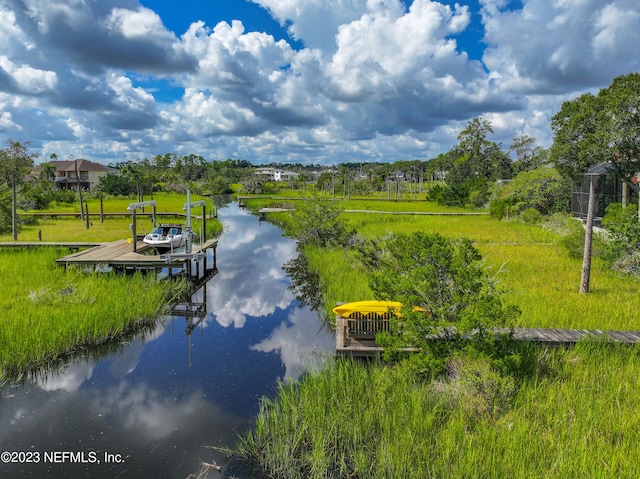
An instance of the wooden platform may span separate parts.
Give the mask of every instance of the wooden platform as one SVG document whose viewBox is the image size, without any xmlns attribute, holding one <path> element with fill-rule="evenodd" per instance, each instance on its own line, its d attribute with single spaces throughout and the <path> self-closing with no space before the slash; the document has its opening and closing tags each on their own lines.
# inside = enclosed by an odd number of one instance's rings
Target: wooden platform
<svg viewBox="0 0 640 479">
<path fill-rule="evenodd" d="M 513 337 L 514 341 L 527 341 L 549 346 L 571 346 L 586 338 L 592 338 L 622 344 L 640 344 L 640 331 L 581 330 L 575 329 L 541 328 L 515 328 Z M 380 355 L 384 349 L 375 342 L 376 327 L 380 325 L 361 325 L 368 320 L 350 320 L 337 316 L 336 321 L 336 356 L 343 356 L 372 357 Z"/>
<path fill-rule="evenodd" d="M 55 261 L 60 265 L 76 265 L 91 266 L 104 265 L 110 267 L 159 268 L 168 267 L 172 268 L 181 267 L 187 261 L 197 255 L 204 254 L 208 248 L 217 248 L 217 240 L 209 240 L 201 246 L 194 244 L 192 254 L 177 253 L 173 254 L 148 254 L 154 249 L 141 241 L 136 244 L 136 252 L 132 252 L 132 244 L 127 240 L 120 240 L 101 245 L 62 257 Z"/>
</svg>

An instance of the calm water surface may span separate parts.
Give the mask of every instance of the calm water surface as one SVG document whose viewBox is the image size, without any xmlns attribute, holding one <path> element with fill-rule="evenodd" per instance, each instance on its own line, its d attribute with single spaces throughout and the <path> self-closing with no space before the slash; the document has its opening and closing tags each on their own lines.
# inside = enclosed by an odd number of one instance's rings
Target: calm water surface
<svg viewBox="0 0 640 479">
<path fill-rule="evenodd" d="M 274 396 L 279 380 L 298 378 L 305 370 L 320 362 L 322 354 L 333 354 L 334 342 L 332 335 L 322 327 L 317 313 L 301 307 L 288 287 L 291 283 L 281 266 L 296 255 L 295 243 L 283 236 L 279 229 L 231 205 L 220 210 L 220 218 L 226 227 L 217 250 L 218 274 L 193 296 L 194 301 L 206 303 L 206 315 L 188 336 L 185 332 L 189 319 L 182 317 L 169 318 L 143 337 L 133 340 L 98 361 L 78 357 L 60 371 L 43 373 L 22 385 L 6 386 L 0 394 L 0 450 L 28 453 L 13 458 L 40 462 L 0 464 L 0 478 L 42 477 L 46 472 L 52 477 L 185 478 L 200 471 L 200 461 L 224 464 L 226 456 L 206 446 L 233 446 L 237 436 L 250 428 L 262 396 Z M 208 477 L 222 477 L 214 470 Z"/>
</svg>

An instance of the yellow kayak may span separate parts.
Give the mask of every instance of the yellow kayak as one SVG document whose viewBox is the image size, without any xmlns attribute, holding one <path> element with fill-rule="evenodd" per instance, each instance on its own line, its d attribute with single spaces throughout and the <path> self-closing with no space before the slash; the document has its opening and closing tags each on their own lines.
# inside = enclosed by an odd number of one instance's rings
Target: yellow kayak
<svg viewBox="0 0 640 479">
<path fill-rule="evenodd" d="M 394 301 L 366 300 L 342 304 L 334 308 L 333 311 L 335 314 L 348 319 L 366 319 L 374 317 L 381 318 L 388 318 L 391 309 L 392 314 L 397 314 L 404 304 Z"/>
</svg>

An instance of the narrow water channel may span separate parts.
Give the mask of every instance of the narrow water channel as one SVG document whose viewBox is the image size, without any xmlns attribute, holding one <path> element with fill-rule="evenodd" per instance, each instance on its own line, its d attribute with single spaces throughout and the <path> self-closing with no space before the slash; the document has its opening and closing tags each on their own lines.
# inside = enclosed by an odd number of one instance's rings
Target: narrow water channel
<svg viewBox="0 0 640 479">
<path fill-rule="evenodd" d="M 262 396 L 273 397 L 279 380 L 293 380 L 334 350 L 333 335 L 323 327 L 316 313 L 300 305 L 288 287 L 291 283 L 281 266 L 296 255 L 295 243 L 282 235 L 282 231 L 231 204 L 218 212 L 225 229 L 217 250 L 218 273 L 192 299 L 206 305 L 206 312 L 199 318 L 171 317 L 158 323 L 154 329 L 104 355 L 101 359 L 76 358 L 60 371 L 45 371 L 23 384 L 6 386 L 0 393 L 0 452 L 4 451 L 0 468 L 0 478 L 48 477 L 63 478 L 185 478 L 200 471 L 200 461 L 224 465 L 225 455 L 209 447 L 233 445 L 238 435 L 249 430 Z M 213 470 L 208 477 L 222 477 Z"/>
</svg>

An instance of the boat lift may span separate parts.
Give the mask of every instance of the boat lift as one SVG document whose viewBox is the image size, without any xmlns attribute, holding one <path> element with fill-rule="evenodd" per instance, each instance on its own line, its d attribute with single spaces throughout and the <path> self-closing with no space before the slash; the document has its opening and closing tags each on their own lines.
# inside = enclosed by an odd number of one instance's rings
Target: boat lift
<svg viewBox="0 0 640 479">
<path fill-rule="evenodd" d="M 187 235 L 186 252 L 191 254 L 192 250 L 191 220 L 191 208 L 193 207 L 202 206 L 202 219 L 203 223 L 202 228 L 202 234 L 200 235 L 201 243 L 203 242 L 203 237 L 206 237 L 206 200 L 202 200 L 194 202 L 190 202 L 190 190 L 187 190 L 187 204 L 186 202 L 183 209 L 186 211 L 187 219 L 186 229 L 187 231 Z"/>
<path fill-rule="evenodd" d="M 137 252 L 137 242 L 136 219 L 136 210 L 140 208 L 144 208 L 146 206 L 152 206 L 152 219 L 153 229 L 156 225 L 156 200 L 151 200 L 149 201 L 140 202 L 134 203 L 130 203 L 126 209 L 132 213 L 132 223 L 130 224 L 130 228 L 132 232 L 133 239 L 132 244 L 133 245 L 132 250 L 133 252 Z"/>
</svg>

